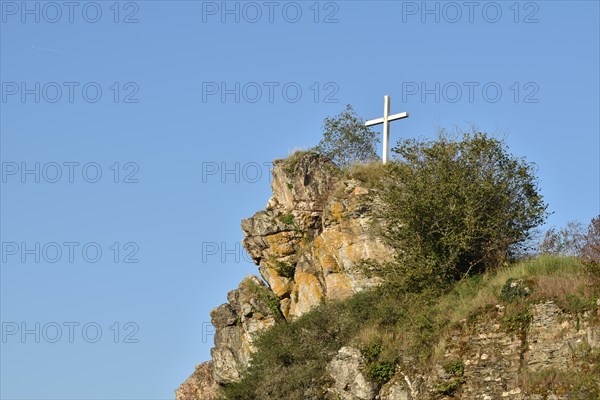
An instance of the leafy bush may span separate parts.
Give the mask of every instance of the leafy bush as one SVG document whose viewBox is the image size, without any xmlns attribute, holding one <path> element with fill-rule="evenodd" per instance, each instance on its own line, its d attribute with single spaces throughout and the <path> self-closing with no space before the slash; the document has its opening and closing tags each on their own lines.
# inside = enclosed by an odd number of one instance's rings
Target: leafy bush
<svg viewBox="0 0 600 400">
<path fill-rule="evenodd" d="M 464 364 L 462 360 L 452 360 L 454 361 L 449 361 L 444 364 L 443 367 L 444 371 L 451 375 L 460 376 L 464 375 Z"/>
<path fill-rule="evenodd" d="M 464 383 L 462 379 L 456 379 L 454 378 L 439 384 L 435 387 L 435 390 L 440 394 L 447 395 L 451 395 L 459 388 L 462 383 Z"/>
<path fill-rule="evenodd" d="M 531 229 L 543 223 L 546 217 L 546 207 L 539 192 L 533 165 L 509 154 L 503 142 L 478 132 L 463 134 L 461 140 L 453 140 L 442 131 L 437 141 L 421 140 L 403 140 L 392 150 L 403 158 L 389 165 L 387 173 L 380 181 L 381 202 L 377 214 L 382 225 L 381 234 L 399 254 L 388 278 L 399 280 L 404 286 L 419 290 L 434 287 L 444 287 L 451 281 L 498 266 L 513 254 L 531 235 Z"/>
<path fill-rule="evenodd" d="M 378 343 L 373 343 L 375 344 L 371 344 L 368 348 L 363 351 L 363 355 L 368 363 L 375 362 L 373 361 L 377 360 L 383 349 L 382 350 L 382 345 Z"/>
<path fill-rule="evenodd" d="M 379 141 L 375 133 L 365 126 L 364 121 L 356 114 L 351 105 L 347 105 L 345 111 L 336 116 L 325 118 L 323 124 L 323 137 L 314 150 L 328 157 L 340 167 L 345 167 L 356 162 L 368 162 L 378 159 L 375 146 Z"/>
<path fill-rule="evenodd" d="M 458 389 L 465 381 L 464 376 L 464 363 L 460 360 L 447 361 L 447 362 L 443 364 L 443 368 L 446 373 L 451 375 L 451 377 L 443 382 L 436 385 L 435 389 L 438 393 L 446 395 L 451 395 L 458 390 Z"/>
<path fill-rule="evenodd" d="M 512 304 L 506 308 L 505 314 L 502 320 L 504 327 L 509 330 L 517 332 L 524 332 L 530 324 L 532 319 L 532 315 L 528 307 L 528 305 L 523 302 L 519 302 Z"/>
<path fill-rule="evenodd" d="M 367 375 L 369 379 L 378 383 L 383 384 L 387 382 L 394 376 L 395 372 L 395 363 L 389 362 L 379 361 L 372 364 L 368 367 Z"/>
</svg>

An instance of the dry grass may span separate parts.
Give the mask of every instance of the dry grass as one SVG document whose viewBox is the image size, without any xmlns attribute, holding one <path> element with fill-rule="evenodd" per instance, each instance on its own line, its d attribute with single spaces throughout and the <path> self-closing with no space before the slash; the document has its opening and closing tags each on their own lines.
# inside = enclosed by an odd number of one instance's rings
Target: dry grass
<svg viewBox="0 0 600 400">
<path fill-rule="evenodd" d="M 528 304 L 551 299 L 567 311 L 578 312 L 593 304 L 600 295 L 600 279 L 575 259 L 543 256 L 506 267 L 495 272 L 483 274 L 458 282 L 449 293 L 439 297 L 435 294 L 395 291 L 393 287 L 359 293 L 344 301 L 324 304 L 289 324 L 278 324 L 259 338 L 257 344 L 259 350 L 253 357 L 255 364 L 243 381 L 227 388 L 227 399 L 256 399 L 261 390 L 273 391 L 277 398 L 302 398 L 296 394 L 307 388 L 324 388 L 324 365 L 344 345 L 354 346 L 371 355 L 369 363 L 381 367 L 397 362 L 413 368 L 429 368 L 435 363 L 443 359 L 444 349 L 443 339 L 456 322 L 482 315 L 481 311 L 499 304 L 505 305 L 505 318 L 511 326 L 521 329 L 526 328 Z M 549 370 L 524 376 L 523 385 L 533 391 L 547 389 L 555 393 L 569 393 L 570 399 L 597 399 L 597 381 L 589 377 L 600 374 L 600 369 L 590 367 L 589 373 L 567 374 Z M 521 280 L 531 287 L 530 295 L 518 293 L 514 299 L 501 301 L 502 290 L 510 279 Z M 600 366 L 600 356 L 589 360 L 589 366 Z"/>
<path fill-rule="evenodd" d="M 439 300 L 439 307 L 453 323 L 468 317 L 473 312 L 486 306 L 499 304 L 501 290 L 509 279 L 521 279 L 534 282 L 534 286 L 530 301 L 554 300 L 561 308 L 571 312 L 577 312 L 582 310 L 573 308 L 578 304 L 582 307 L 587 303 L 600 296 L 600 279 L 596 276 L 592 275 L 586 267 L 576 259 L 543 255 L 537 258 L 511 265 L 494 273 L 466 280 L 457 284 L 452 292 Z"/>
<path fill-rule="evenodd" d="M 386 166 L 377 160 L 376 162 L 366 163 L 356 163 L 351 165 L 345 169 L 345 172 L 348 177 L 355 179 L 368 186 L 374 185 L 379 181 L 381 177 L 385 176 Z"/>
<path fill-rule="evenodd" d="M 549 368 L 534 372 L 527 372 L 520 375 L 520 387 L 528 394 L 535 394 L 545 396 L 552 394 L 560 396 L 567 396 L 566 398 L 578 400 L 589 400 L 600 399 L 600 388 L 597 382 L 597 376 L 591 371 L 587 371 L 583 372 L 579 370 L 575 371 L 563 370 Z"/>
</svg>

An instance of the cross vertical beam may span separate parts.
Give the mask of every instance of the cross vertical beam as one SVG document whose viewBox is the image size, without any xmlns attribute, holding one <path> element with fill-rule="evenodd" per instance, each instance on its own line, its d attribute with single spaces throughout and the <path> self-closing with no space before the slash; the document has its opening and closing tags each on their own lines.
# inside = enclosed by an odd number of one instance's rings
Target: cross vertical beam
<svg viewBox="0 0 600 400">
<path fill-rule="evenodd" d="M 376 125 L 383 124 L 383 149 L 382 154 L 383 164 L 386 164 L 388 160 L 389 148 L 389 140 L 390 122 L 395 120 L 407 118 L 409 113 L 405 112 L 393 115 L 390 115 L 390 96 L 386 95 L 384 97 L 384 114 L 383 118 L 366 121 L 365 125 L 367 127 Z"/>
<path fill-rule="evenodd" d="M 389 95 L 384 95 L 384 115 L 383 120 L 384 118 L 383 127 L 383 152 L 382 156 L 383 160 L 383 164 L 387 163 L 388 156 L 389 142 L 389 129 L 390 125 L 389 121 L 390 103 L 390 99 Z"/>
</svg>

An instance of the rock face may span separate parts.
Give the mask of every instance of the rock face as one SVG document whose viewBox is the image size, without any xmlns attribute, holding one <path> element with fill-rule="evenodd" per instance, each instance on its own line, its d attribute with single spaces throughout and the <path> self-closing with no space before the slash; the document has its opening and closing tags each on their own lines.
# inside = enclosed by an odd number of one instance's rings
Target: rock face
<svg viewBox="0 0 600 400">
<path fill-rule="evenodd" d="M 212 362 L 206 362 L 196 366 L 194 373 L 176 390 L 176 398 L 179 400 L 195 400 L 199 399 L 208 400 L 217 400 L 219 392 L 219 387 L 213 378 Z"/>
<path fill-rule="evenodd" d="M 534 304 L 529 308 L 530 322 L 516 330 L 502 325 L 505 307 L 498 305 L 489 315 L 470 322 L 465 321 L 445 338 L 444 360 L 460 362 L 464 369 L 454 398 L 477 400 L 513 399 L 518 400 L 567 399 L 572 397 L 554 395 L 526 394 L 526 379 L 530 375 L 551 376 L 558 371 L 585 371 L 591 367 L 584 356 L 600 349 L 600 324 L 593 312 L 587 312 L 582 315 L 573 315 L 563 312 L 552 301 Z M 393 379 L 383 386 L 379 394 L 381 400 L 406 400 L 447 398 L 441 395 L 443 387 L 456 378 L 445 372 L 440 362 L 433 371 L 398 371 Z M 600 314 L 600 305 L 596 313 Z"/>
<path fill-rule="evenodd" d="M 377 393 L 377 386 L 366 378 L 364 374 L 365 361 L 363 356 L 359 350 L 349 347 L 342 347 L 336 356 L 327 366 L 327 371 L 331 376 L 334 382 L 333 386 L 328 390 L 333 395 L 332 399 L 351 400 L 367 400 L 374 399 Z"/>
<path fill-rule="evenodd" d="M 237 289 L 228 293 L 228 302 L 212 310 L 211 315 L 211 321 L 215 328 L 214 347 L 211 351 L 212 361 L 198 365 L 195 372 L 176 390 L 176 399 L 181 400 L 211 400 L 219 398 L 221 385 L 240 379 L 242 373 L 249 363 L 251 354 L 254 350 L 253 343 L 254 334 L 275 324 L 277 319 L 281 318 L 279 312 L 273 305 L 277 299 L 259 278 L 250 275 L 242 281 Z"/>
<path fill-rule="evenodd" d="M 364 259 L 385 260 L 392 255 L 391 250 L 369 234 L 367 189 L 350 180 L 344 181 L 338 167 L 327 158 L 314 153 L 297 153 L 286 160 L 274 160 L 272 174 L 272 195 L 265 209 L 241 222 L 244 235 L 243 245 L 258 266 L 259 272 L 269 287 L 256 277 L 246 277 L 237 290 L 228 293 L 228 302 L 211 311 L 211 319 L 215 329 L 215 345 L 211 352 L 212 362 L 201 364 L 176 393 L 178 400 L 205 399 L 219 398 L 220 385 L 239 380 L 251 358 L 253 335 L 275 324 L 278 318 L 294 319 L 326 299 L 343 299 L 359 291 L 380 283 L 378 279 L 366 277 L 359 264 Z"/>
<path fill-rule="evenodd" d="M 600 351 L 600 324 L 593 311 L 574 316 L 562 311 L 551 301 L 531 305 L 529 309 L 530 321 L 517 329 L 503 326 L 504 307 L 499 305 L 487 315 L 468 322 L 464 321 L 445 337 L 444 356 L 430 371 L 416 371 L 408 363 L 403 368 L 399 366 L 394 377 L 380 388 L 365 378 L 365 361 L 359 350 L 344 346 L 326 367 L 333 382 L 328 390 L 333 400 L 409 400 L 458 398 L 468 400 L 493 400 L 502 399 L 525 400 L 558 400 L 575 398 L 559 394 L 545 395 L 527 392 L 527 377 L 534 375 L 549 377 L 561 372 L 590 370 L 590 360 L 585 357 Z M 442 367 L 447 361 L 461 364 L 461 372 L 457 376 L 449 373 Z M 596 400 L 588 394 L 582 393 L 577 399 Z M 457 383 L 451 397 L 447 395 L 453 381 Z M 595 313 L 600 315 L 600 304 Z"/>
<path fill-rule="evenodd" d="M 289 159 L 275 161 L 272 173 L 272 183 L 273 195 L 264 210 L 241 222 L 245 237 L 243 244 L 257 265 L 262 276 L 281 301 L 281 311 L 286 319 L 292 319 L 305 313 L 325 299 L 343 299 L 359 291 L 380 283 L 376 278 L 367 278 L 359 266 L 363 259 L 384 260 L 392 256 L 392 251 L 379 240 L 369 234 L 369 204 L 367 197 L 369 191 L 352 180 L 342 181 L 340 171 L 328 158 L 312 153 L 293 156 Z"/>
<path fill-rule="evenodd" d="M 253 334 L 274 325 L 277 317 L 277 310 L 270 308 L 268 297 L 270 293 L 262 281 L 255 277 L 251 276 L 244 279 L 240 284 L 238 289 L 228 293 L 228 302 L 211 311 L 211 321 L 215 328 L 215 334 L 214 338 L 215 346 L 211 351 L 213 375 L 215 381 L 222 384 L 240 379 L 241 373 L 248 364 L 253 350 Z"/>
</svg>

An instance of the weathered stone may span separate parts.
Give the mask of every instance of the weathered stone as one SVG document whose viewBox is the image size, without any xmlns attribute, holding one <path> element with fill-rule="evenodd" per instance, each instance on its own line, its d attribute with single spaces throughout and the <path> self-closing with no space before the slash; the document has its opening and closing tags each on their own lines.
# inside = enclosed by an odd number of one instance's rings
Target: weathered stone
<svg viewBox="0 0 600 400">
<path fill-rule="evenodd" d="M 374 400 L 377 393 L 377 386 L 366 378 L 364 374 L 365 360 L 359 350 L 351 347 L 342 347 L 332 361 L 326 367 L 327 372 L 329 373 L 334 382 L 333 386 L 329 389 L 342 400 Z"/>
<path fill-rule="evenodd" d="M 577 355 L 578 349 L 593 348 L 594 340 L 600 333 L 600 328 L 597 322 L 592 324 L 593 319 L 590 314 L 575 316 L 564 312 L 551 301 L 530 305 L 531 321 L 528 326 L 516 331 L 497 323 L 504 318 L 504 307 L 497 306 L 494 313 L 473 322 L 462 321 L 462 329 L 446 339 L 445 358 L 451 360 L 460 359 L 464 364 L 464 383 L 460 388 L 461 399 L 506 398 L 520 400 L 547 399 L 552 398 L 525 393 L 521 385 L 521 378 L 526 374 L 548 371 L 577 371 L 589 368 Z M 448 377 L 439 372 L 442 368 L 438 365 L 437 372 L 430 374 L 428 385 L 430 393 L 435 394 L 435 383 Z M 555 399 L 569 398 L 559 396 Z"/>
<path fill-rule="evenodd" d="M 268 284 L 272 291 L 280 298 L 288 297 L 291 292 L 293 285 L 289 278 L 279 275 L 276 269 L 271 267 L 267 264 L 263 264 L 259 269 L 261 275 L 265 280 Z"/>
<path fill-rule="evenodd" d="M 420 387 L 422 383 L 422 378 L 416 377 L 411 379 L 408 375 L 401 371 L 398 371 L 396 375 L 388 382 L 384 385 L 382 387 L 379 394 L 381 400 L 417 400 L 421 398 Z"/>
<path fill-rule="evenodd" d="M 229 292 L 227 297 L 229 302 L 214 309 L 211 313 L 211 319 L 215 329 L 214 341 L 215 345 L 211 350 L 212 364 L 211 368 L 214 381 L 220 384 L 240 380 L 242 371 L 249 365 L 251 354 L 254 350 L 253 341 L 255 334 L 275 324 L 276 317 L 271 309 L 258 294 L 260 290 L 268 290 L 262 281 L 255 277 L 251 276 L 244 279 L 236 290 Z"/>
<path fill-rule="evenodd" d="M 212 376 L 212 362 L 209 361 L 196 366 L 194 373 L 176 390 L 176 400 L 215 400 L 221 397 L 221 393 L 220 386 L 215 382 Z"/>
<path fill-rule="evenodd" d="M 305 313 L 322 302 L 324 298 L 324 290 L 316 276 L 312 274 L 300 271 L 295 274 L 295 283 L 289 315 L 298 316 Z"/>
<path fill-rule="evenodd" d="M 337 167 L 327 158 L 310 153 L 274 162 L 272 187 L 273 195 L 269 201 L 266 209 L 243 221 L 242 226 L 245 236 L 243 244 L 259 267 L 262 276 L 276 295 L 285 302 L 286 308 L 281 310 L 286 319 L 292 319 L 305 313 L 325 299 L 344 299 L 357 292 L 381 283 L 380 279 L 366 276 L 360 265 L 364 259 L 389 260 L 392 255 L 392 250 L 370 234 L 368 189 L 361 187 L 353 180 L 342 181 Z M 294 275 L 283 275 L 291 270 L 281 271 L 281 266 L 294 266 Z"/>
</svg>

